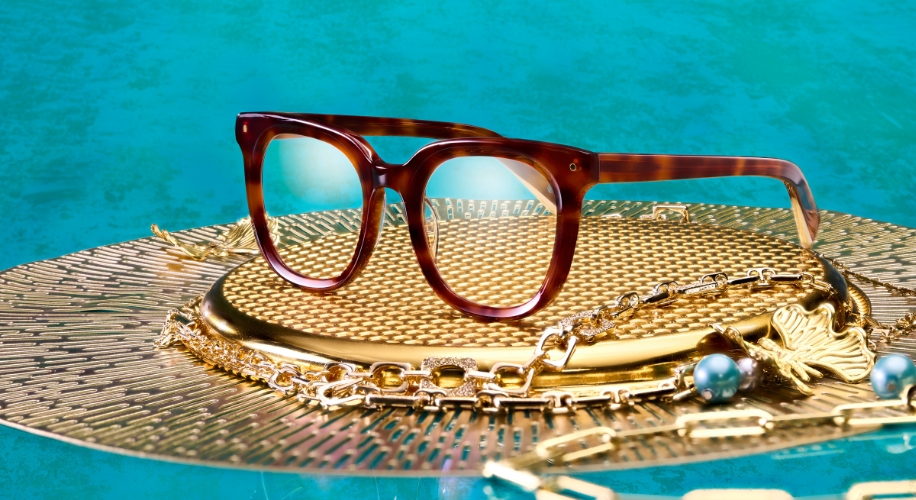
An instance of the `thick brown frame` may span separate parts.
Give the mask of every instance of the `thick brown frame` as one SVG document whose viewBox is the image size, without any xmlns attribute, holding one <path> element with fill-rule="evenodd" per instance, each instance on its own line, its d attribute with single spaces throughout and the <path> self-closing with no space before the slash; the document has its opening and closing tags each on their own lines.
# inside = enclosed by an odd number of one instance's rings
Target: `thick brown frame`
<svg viewBox="0 0 916 500">
<path fill-rule="evenodd" d="M 244 156 L 246 187 L 250 215 L 261 252 L 273 270 L 286 280 L 308 291 L 327 292 L 342 287 L 355 278 L 365 266 L 377 242 L 384 211 L 384 188 L 398 192 L 403 198 L 410 237 L 423 274 L 436 294 L 449 305 L 469 315 L 486 320 L 511 320 L 531 315 L 547 305 L 558 295 L 568 275 L 573 259 L 584 196 L 590 188 L 599 183 L 651 181 L 734 176 L 761 176 L 779 179 L 786 185 L 791 200 L 801 245 L 809 249 L 817 233 L 820 219 L 812 193 L 799 167 L 788 161 L 770 158 L 597 153 L 558 144 L 506 138 L 486 129 L 460 124 L 419 120 L 355 116 L 260 112 L 238 114 L 235 134 Z M 424 200 L 426 184 L 438 164 L 455 157 L 491 155 L 523 161 L 545 174 L 556 193 L 557 217 L 556 239 L 547 274 L 538 292 L 526 303 L 511 307 L 491 307 L 470 302 L 453 292 L 439 274 L 429 246 L 424 225 Z M 328 279 L 315 279 L 302 276 L 284 264 L 269 234 L 262 187 L 262 163 L 268 143 L 280 134 L 295 134 L 322 140 L 335 146 L 347 156 L 356 168 L 362 183 L 363 197 L 362 221 L 355 254 L 340 276 Z M 423 147 L 404 164 L 391 164 L 382 160 L 363 136 L 401 136 L 440 139 Z"/>
</svg>

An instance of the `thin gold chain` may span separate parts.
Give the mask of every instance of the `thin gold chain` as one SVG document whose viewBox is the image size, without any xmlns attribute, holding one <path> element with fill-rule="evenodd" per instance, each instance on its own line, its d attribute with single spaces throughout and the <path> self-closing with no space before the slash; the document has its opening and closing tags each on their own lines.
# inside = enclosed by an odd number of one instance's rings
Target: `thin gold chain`
<svg viewBox="0 0 916 500">
<path fill-rule="evenodd" d="M 881 323 L 870 316 L 862 317 L 863 321 L 871 330 L 880 334 L 882 342 L 889 344 L 902 337 L 916 332 L 916 312 L 910 312 L 890 323 Z M 905 296 L 916 297 L 916 290 L 882 281 L 852 270 L 847 265 L 840 261 L 817 252 L 812 252 L 817 256 L 829 262 L 848 280 L 853 278 L 877 287 L 884 288 L 889 292 Z"/>
</svg>

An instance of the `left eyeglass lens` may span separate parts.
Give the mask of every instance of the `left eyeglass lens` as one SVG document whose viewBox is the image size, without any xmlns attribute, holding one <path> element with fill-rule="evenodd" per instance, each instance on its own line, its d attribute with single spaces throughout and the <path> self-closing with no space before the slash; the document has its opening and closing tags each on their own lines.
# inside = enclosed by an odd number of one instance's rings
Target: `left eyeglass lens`
<svg viewBox="0 0 916 500">
<path fill-rule="evenodd" d="M 343 152 L 334 145 L 311 137 L 283 134 L 272 139 L 266 151 L 263 164 L 262 181 L 265 207 L 270 217 L 278 217 L 280 239 L 278 250 L 282 261 L 294 271 L 308 278 L 327 279 L 340 276 L 352 259 L 356 249 L 363 208 L 362 186 L 356 167 Z"/>
<path fill-rule="evenodd" d="M 547 175 L 539 168 L 509 157 L 485 156 L 468 156 L 447 160 L 436 167 L 427 184 L 424 203 L 425 228 L 431 255 L 441 277 L 454 293 L 476 304 L 497 307 L 509 307 L 521 305 L 533 298 L 545 281 L 553 253 L 556 235 L 556 196 Z"/>
</svg>

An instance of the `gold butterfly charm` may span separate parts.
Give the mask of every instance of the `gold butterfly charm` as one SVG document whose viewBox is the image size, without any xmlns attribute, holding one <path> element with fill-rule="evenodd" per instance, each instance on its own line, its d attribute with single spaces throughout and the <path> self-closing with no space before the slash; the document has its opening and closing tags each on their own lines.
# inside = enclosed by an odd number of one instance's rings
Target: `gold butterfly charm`
<svg viewBox="0 0 916 500">
<path fill-rule="evenodd" d="M 716 329 L 746 350 L 748 354 L 773 368 L 783 377 L 793 382 L 798 390 L 808 395 L 814 394 L 806 382 L 823 376 L 821 369 L 848 383 L 860 382 L 868 377 L 874 365 L 875 355 L 868 347 L 866 333 L 861 327 L 849 327 L 838 332 L 833 329 L 835 310 L 831 304 L 823 303 L 812 311 L 805 310 L 802 306 L 795 304 L 779 308 L 771 317 L 771 324 L 782 341 L 782 346 L 771 338 L 765 337 L 758 340 L 756 345 L 746 342 L 734 329 Z"/>
</svg>

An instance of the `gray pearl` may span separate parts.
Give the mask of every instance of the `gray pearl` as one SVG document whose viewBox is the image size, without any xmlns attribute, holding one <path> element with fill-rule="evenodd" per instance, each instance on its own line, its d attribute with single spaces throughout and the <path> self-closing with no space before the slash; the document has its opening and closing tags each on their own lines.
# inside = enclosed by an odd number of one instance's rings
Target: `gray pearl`
<svg viewBox="0 0 916 500">
<path fill-rule="evenodd" d="M 739 391 L 751 391 L 757 388 L 760 383 L 762 374 L 758 362 L 752 358 L 746 357 L 738 360 L 737 363 L 741 376 L 739 386 Z"/>
</svg>

